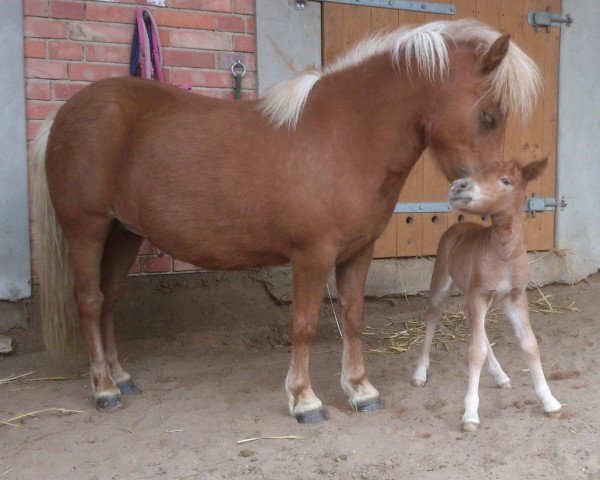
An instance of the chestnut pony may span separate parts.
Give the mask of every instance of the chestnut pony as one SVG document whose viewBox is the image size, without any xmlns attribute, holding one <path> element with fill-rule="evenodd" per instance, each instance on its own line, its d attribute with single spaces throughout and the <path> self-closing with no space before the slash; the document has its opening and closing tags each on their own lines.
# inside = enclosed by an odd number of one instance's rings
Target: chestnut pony
<svg viewBox="0 0 600 480">
<path fill-rule="evenodd" d="M 424 386 L 429 362 L 429 353 L 435 330 L 441 316 L 444 304 L 455 285 L 465 294 L 467 318 L 471 335 L 469 350 L 469 378 L 467 395 L 464 402 L 463 431 L 475 431 L 480 422 L 478 412 L 479 399 L 478 392 L 480 374 L 485 361 L 499 388 L 512 388 L 510 380 L 495 357 L 485 331 L 485 316 L 492 302 L 502 302 L 504 309 L 512 324 L 526 357 L 536 393 L 549 417 L 560 415 L 561 404 L 553 397 L 543 374 L 538 344 L 529 320 L 526 287 L 530 277 L 529 264 L 523 240 L 523 206 L 525 202 L 527 184 L 539 176 L 547 163 L 547 158 L 522 166 L 516 159 L 504 164 L 492 165 L 466 178 L 454 181 L 450 189 L 450 204 L 466 212 L 491 216 L 492 223 L 488 228 L 469 222 L 456 224 L 446 231 L 439 243 L 428 302 L 426 334 L 422 353 L 412 380 L 413 386 Z"/>
<path fill-rule="evenodd" d="M 536 65 L 508 38 L 475 21 L 455 21 L 403 28 L 366 39 L 323 71 L 311 71 L 275 86 L 259 101 L 236 102 L 203 97 L 157 82 L 126 78 L 102 80 L 80 91 L 60 109 L 51 126 L 42 130 L 33 150 L 40 163 L 38 206 L 41 249 L 41 301 L 46 344 L 52 352 L 65 352 L 73 345 L 79 323 L 89 352 L 93 390 L 99 408 L 118 407 L 121 395 L 136 392 L 131 376 L 119 364 L 113 329 L 113 312 L 119 290 L 144 237 L 171 256 L 207 269 L 235 270 L 290 263 L 293 269 L 292 354 L 285 385 L 291 413 L 302 423 L 324 420 L 323 405 L 312 390 L 309 375 L 309 351 L 317 323 L 320 303 L 330 270 L 335 267 L 344 332 L 341 382 L 351 405 L 361 411 L 380 408 L 379 394 L 366 377 L 361 348 L 364 308 L 364 283 L 375 243 L 392 214 L 398 195 L 412 167 L 427 146 L 431 149 L 448 179 L 456 179 L 500 159 L 508 109 L 526 117 L 534 104 L 540 81 Z"/>
</svg>

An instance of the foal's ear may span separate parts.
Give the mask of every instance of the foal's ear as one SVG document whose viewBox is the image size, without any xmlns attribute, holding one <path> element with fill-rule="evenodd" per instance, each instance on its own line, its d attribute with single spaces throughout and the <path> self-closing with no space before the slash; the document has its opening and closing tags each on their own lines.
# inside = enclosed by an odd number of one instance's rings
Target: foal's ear
<svg viewBox="0 0 600 480">
<path fill-rule="evenodd" d="M 548 161 L 548 157 L 545 157 L 542 159 L 528 164 L 522 168 L 522 175 L 525 182 L 529 182 L 539 177 L 539 176 L 547 165 Z"/>
<path fill-rule="evenodd" d="M 498 67 L 498 66 L 507 54 L 510 43 L 510 34 L 504 34 L 499 37 L 491 46 L 487 52 L 483 55 L 483 73 L 489 73 Z"/>
</svg>

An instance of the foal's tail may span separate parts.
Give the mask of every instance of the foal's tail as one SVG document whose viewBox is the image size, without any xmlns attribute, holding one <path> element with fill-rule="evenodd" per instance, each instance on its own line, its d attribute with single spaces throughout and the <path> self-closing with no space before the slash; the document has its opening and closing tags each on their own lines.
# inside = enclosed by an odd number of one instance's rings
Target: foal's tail
<svg viewBox="0 0 600 480">
<path fill-rule="evenodd" d="M 53 121 L 48 119 L 42 126 L 32 145 L 31 161 L 35 169 L 34 192 L 34 217 L 37 224 L 39 246 L 40 274 L 39 282 L 40 312 L 44 342 L 47 349 L 55 357 L 72 356 L 81 350 L 81 343 L 74 298 L 73 277 L 68 258 L 68 251 L 50 199 L 46 176 L 45 161 L 47 145 Z"/>
</svg>

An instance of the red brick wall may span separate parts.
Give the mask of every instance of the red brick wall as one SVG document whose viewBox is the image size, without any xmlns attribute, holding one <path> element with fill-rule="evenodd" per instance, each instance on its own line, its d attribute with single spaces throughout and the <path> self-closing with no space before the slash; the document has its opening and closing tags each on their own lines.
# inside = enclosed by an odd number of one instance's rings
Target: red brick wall
<svg viewBox="0 0 600 480">
<path fill-rule="evenodd" d="M 233 78 L 229 69 L 238 57 L 248 66 L 248 73 L 243 81 L 242 98 L 254 98 L 256 94 L 255 19 L 255 1 L 249 0 L 24 0 L 25 62 L 28 134 L 30 140 L 34 137 L 42 121 L 54 112 L 76 92 L 91 82 L 106 77 L 127 75 L 135 12 L 137 5 L 146 5 L 151 8 L 158 23 L 164 55 L 165 82 L 178 85 L 189 83 L 197 93 L 222 98 L 233 98 Z M 154 247 L 145 241 L 131 273 L 151 273 L 189 270 L 193 267 L 166 256 L 159 257 Z M 32 225 L 33 275 L 37 278 L 37 267 L 35 247 L 35 229 Z"/>
</svg>

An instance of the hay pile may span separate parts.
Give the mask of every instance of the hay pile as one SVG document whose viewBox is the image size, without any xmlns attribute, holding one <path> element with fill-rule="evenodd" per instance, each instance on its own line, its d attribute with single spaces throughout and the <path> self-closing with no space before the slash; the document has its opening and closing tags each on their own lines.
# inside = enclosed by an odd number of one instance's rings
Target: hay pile
<svg viewBox="0 0 600 480">
<path fill-rule="evenodd" d="M 426 326 L 423 316 L 409 319 L 397 319 L 404 315 L 400 314 L 393 317 L 377 317 L 392 321 L 379 328 L 367 326 L 363 335 L 367 338 L 372 347 L 367 350 L 373 353 L 401 353 L 408 352 L 412 346 L 422 344 L 424 340 Z M 464 310 L 460 301 L 455 301 L 443 315 L 439 326 L 435 334 L 433 342 L 434 348 L 442 348 L 448 351 L 447 343 L 458 340 L 464 341 L 469 338 L 469 330 Z M 574 302 L 559 294 L 552 294 L 544 295 L 538 287 L 539 298 L 528 303 L 530 313 L 556 314 L 564 314 L 568 312 L 580 312 L 578 308 L 574 306 Z M 495 306 L 489 310 L 486 316 L 486 323 L 493 323 L 505 316 L 500 306 Z"/>
</svg>

